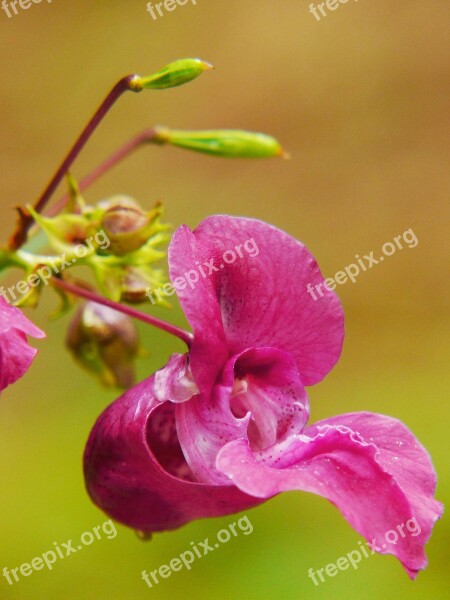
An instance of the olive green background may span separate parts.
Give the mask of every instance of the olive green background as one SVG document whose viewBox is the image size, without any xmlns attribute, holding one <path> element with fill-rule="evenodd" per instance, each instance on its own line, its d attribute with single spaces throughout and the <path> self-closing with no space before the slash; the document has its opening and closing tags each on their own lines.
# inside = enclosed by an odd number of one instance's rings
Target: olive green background
<svg viewBox="0 0 450 600">
<path fill-rule="evenodd" d="M 338 289 L 346 314 L 346 340 L 340 362 L 324 381 L 310 390 L 312 421 L 339 413 L 366 410 L 388 414 L 404 421 L 430 451 L 439 477 L 437 498 L 448 500 L 448 333 L 449 329 L 448 224 L 448 156 L 445 107 L 448 66 L 448 1 L 388 0 L 349 2 L 317 23 L 304 0 L 244 2 L 198 0 L 153 21 L 143 1 L 46 0 L 10 19 L 0 12 L 0 122 L 1 232 L 4 240 L 14 225 L 13 205 L 34 200 L 103 96 L 121 76 L 131 73 L 149 74 L 178 57 L 199 56 L 217 67 L 190 85 L 167 91 L 125 95 L 109 114 L 72 170 L 79 178 L 133 134 L 156 123 L 179 128 L 244 128 L 274 134 L 292 155 L 292 160 L 249 161 L 217 159 L 176 149 L 148 147 L 132 156 L 85 194 L 91 203 L 116 192 L 130 193 L 146 206 L 162 199 L 170 222 L 194 226 L 211 213 L 226 213 L 256 217 L 275 224 L 309 246 L 327 277 L 373 249 L 377 257 L 382 245 L 411 227 L 419 240 L 417 247 L 403 250 Z M 131 531 L 119 526 L 116 539 L 99 541 L 54 565 L 53 570 L 36 572 L 10 587 L 0 576 L 0 600 L 191 598 L 203 599 L 342 598 L 443 600 L 448 597 L 449 519 L 439 521 L 427 547 L 430 565 L 413 584 L 393 556 L 374 556 L 316 587 L 306 575 L 357 548 L 360 539 L 331 504 L 316 496 L 295 492 L 282 495 L 247 513 L 255 529 L 250 536 L 241 535 L 150 590 L 141 580 L 141 569 L 152 570 L 234 521 L 233 517 L 197 522 L 143 544 Z M 48 331 L 48 340 L 36 342 L 41 352 L 27 375 L 2 395 L 0 406 L 0 568 L 17 566 L 104 522 L 105 516 L 87 499 L 80 465 L 84 444 L 97 416 L 118 394 L 102 388 L 71 362 L 63 343 L 68 318 L 48 324 L 47 315 L 57 303 L 54 294 L 46 289 L 42 306 L 30 316 Z M 138 362 L 139 379 L 146 377 L 182 346 L 169 336 L 139 326 L 151 358 Z M 174 322 L 184 323 L 178 308 L 158 312 Z"/>
</svg>

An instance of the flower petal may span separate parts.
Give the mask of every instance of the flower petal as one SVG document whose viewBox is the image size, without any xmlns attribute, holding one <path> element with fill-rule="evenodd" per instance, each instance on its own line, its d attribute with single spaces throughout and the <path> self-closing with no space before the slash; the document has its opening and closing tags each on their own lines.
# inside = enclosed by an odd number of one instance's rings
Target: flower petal
<svg viewBox="0 0 450 600">
<path fill-rule="evenodd" d="M 44 338 L 46 334 L 33 324 L 18 308 L 11 306 L 5 301 L 3 297 L 0 297 L 0 390 L 2 390 L 23 376 L 28 369 L 37 352 L 37 350 L 28 345 L 26 333 L 36 338 Z"/>
<path fill-rule="evenodd" d="M 297 489 L 319 494 L 335 504 L 352 526 L 383 554 L 390 553 L 398 557 L 412 578 L 427 565 L 423 547 L 431 532 L 431 523 L 439 517 L 441 510 L 438 502 L 426 498 L 427 512 L 420 510 L 419 505 L 426 497 L 421 496 L 415 501 L 411 494 L 412 489 L 416 491 L 422 486 L 416 481 L 407 483 L 395 473 L 391 474 L 385 467 L 384 460 L 380 462 L 378 458 L 382 453 L 375 444 L 343 425 L 330 425 L 327 420 L 306 429 L 303 435 L 292 436 L 282 443 L 258 453 L 253 453 L 247 442 L 242 440 L 231 442 L 220 451 L 217 460 L 217 467 L 224 473 L 244 492 L 265 499 L 283 491 Z M 392 530 L 398 532 L 397 527 L 415 518 L 419 525 L 420 534 L 397 536 L 396 544 L 387 543 L 386 533 Z M 423 461 L 422 450 L 418 445 L 415 451 L 408 447 L 407 454 L 414 451 Z M 423 474 L 419 471 L 417 475 L 418 481 L 422 480 Z M 338 418 L 345 424 L 347 415 Z M 416 478 L 416 474 L 411 473 L 410 477 Z"/>
<path fill-rule="evenodd" d="M 231 405 L 233 412 L 239 416 L 244 415 L 248 411 L 251 415 L 248 432 L 251 446 L 253 450 L 261 450 L 283 440 L 289 435 L 301 432 L 308 421 L 309 415 L 309 401 L 304 387 L 300 379 L 297 367 L 291 355 L 275 348 L 254 348 L 241 353 L 234 362 L 234 387 Z"/>
<path fill-rule="evenodd" d="M 229 478 L 215 468 L 216 458 L 219 451 L 224 445 L 233 440 L 240 439 L 247 439 L 247 429 L 250 418 L 249 414 L 241 418 L 235 417 L 231 411 L 230 406 L 231 386 L 217 384 L 211 397 L 197 395 L 188 402 L 176 405 L 176 425 L 181 447 L 188 463 L 198 481 L 218 486 L 229 485 Z"/>
<path fill-rule="evenodd" d="M 194 235 L 187 226 L 182 226 L 174 233 L 168 250 L 169 268 L 170 276 L 175 287 L 183 309 L 195 334 L 194 340 L 190 352 L 191 369 L 198 387 L 206 394 L 210 393 L 213 384 L 229 356 L 223 329 L 220 311 L 214 289 L 210 280 L 200 277 L 198 265 L 202 266 L 210 257 L 211 250 L 207 244 L 197 242 Z M 182 283 L 178 285 L 179 280 L 184 281 L 185 289 L 181 289 Z"/>
<path fill-rule="evenodd" d="M 159 401 L 184 402 L 188 400 L 194 395 L 199 393 L 198 388 L 193 378 L 189 364 L 189 355 L 173 354 L 164 368 L 158 370 L 155 374 L 155 381 L 154 390 L 155 396 Z"/>
<path fill-rule="evenodd" d="M 232 358 L 225 367 L 220 381 L 214 388 L 211 396 L 198 395 L 186 403 L 177 405 L 176 414 L 177 431 L 182 449 L 187 461 L 198 480 L 207 483 L 219 485 L 229 484 L 229 478 L 216 468 L 216 457 L 222 447 L 233 440 L 249 438 L 253 450 L 265 448 L 281 441 L 291 434 L 301 432 L 308 418 L 308 398 L 299 377 L 297 368 L 291 356 L 285 352 L 274 348 L 259 348 L 248 350 Z"/>
<path fill-rule="evenodd" d="M 393 476 L 407 498 L 413 513 L 420 523 L 422 531 L 421 538 L 423 545 L 429 539 L 435 520 L 441 516 L 443 509 L 442 504 L 434 499 L 434 495 L 436 487 L 436 476 L 431 459 L 427 451 L 408 428 L 400 421 L 388 416 L 366 412 L 359 412 L 336 416 L 315 424 L 304 432 L 311 436 L 316 427 L 325 424 L 336 426 L 345 425 L 354 431 L 364 440 L 374 444 L 379 452 L 376 457 L 377 461 L 384 470 Z"/>
<path fill-rule="evenodd" d="M 196 483 L 179 447 L 174 420 L 174 403 L 160 403 L 153 395 L 154 377 L 142 382 L 127 392 L 106 409 L 98 419 L 89 437 L 84 456 L 84 467 L 87 489 L 94 503 L 116 520 L 138 530 L 148 532 L 174 529 L 194 519 L 225 515 L 241 511 L 261 503 L 261 499 L 250 497 L 232 485 L 217 487 Z"/>
<path fill-rule="evenodd" d="M 321 380 L 336 363 L 340 355 L 344 334 L 342 309 L 336 294 L 322 287 L 324 296 L 314 298 L 307 292 L 307 285 L 323 284 L 323 279 L 316 261 L 306 247 L 279 229 L 258 220 L 219 215 L 206 219 L 191 233 L 185 226 L 174 235 L 169 252 L 170 273 L 182 305 L 195 334 L 192 362 L 193 373 L 201 389 L 203 385 L 198 381 L 197 345 L 202 347 L 201 360 L 213 363 L 211 379 L 219 372 L 223 356 L 224 336 L 229 349 L 229 355 L 237 354 L 250 347 L 277 347 L 294 355 L 304 385 L 311 385 Z M 185 277 L 188 272 L 195 282 L 180 289 L 175 283 L 176 278 Z M 221 351 L 213 357 L 217 348 Z M 206 266 L 211 265 L 211 274 Z"/>
</svg>

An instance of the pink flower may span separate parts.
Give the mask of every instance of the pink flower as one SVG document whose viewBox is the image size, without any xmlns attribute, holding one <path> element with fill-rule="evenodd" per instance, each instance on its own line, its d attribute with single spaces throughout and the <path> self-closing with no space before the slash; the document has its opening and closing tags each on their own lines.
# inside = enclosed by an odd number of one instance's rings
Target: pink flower
<svg viewBox="0 0 450 600">
<path fill-rule="evenodd" d="M 26 334 L 30 335 L 36 338 L 41 338 L 45 337 L 45 333 L 35 326 L 31 321 L 27 319 L 19 309 L 11 306 L 0 295 L 0 391 L 4 389 L 9 385 L 13 383 L 25 374 L 38 351 L 30 346 L 27 341 Z"/>
<path fill-rule="evenodd" d="M 337 296 L 329 290 L 315 303 L 305 288 L 324 281 L 314 258 L 305 247 L 285 233 L 260 221 L 216 215 L 203 221 L 193 233 L 184 225 L 174 234 L 169 251 L 170 275 L 195 336 L 189 354 L 172 356 L 166 367 L 122 396 L 101 415 L 92 431 L 85 453 L 85 471 L 88 490 L 95 503 L 118 521 L 140 530 L 155 531 L 176 528 L 193 519 L 229 514 L 254 506 L 283 491 L 298 489 L 315 493 L 331 501 L 355 529 L 382 553 L 391 553 L 399 558 L 412 578 L 427 564 L 423 548 L 443 507 L 433 499 L 436 477 L 428 454 L 403 424 L 387 416 L 368 413 L 355 413 L 334 417 L 307 427 L 309 407 L 305 386 L 319 382 L 339 360 L 344 334 L 343 313 Z M 384 534 L 415 517 L 420 526 L 420 534 L 400 536 L 396 545 L 383 548 Z M 246 254 L 246 241 L 259 251 Z"/>
</svg>

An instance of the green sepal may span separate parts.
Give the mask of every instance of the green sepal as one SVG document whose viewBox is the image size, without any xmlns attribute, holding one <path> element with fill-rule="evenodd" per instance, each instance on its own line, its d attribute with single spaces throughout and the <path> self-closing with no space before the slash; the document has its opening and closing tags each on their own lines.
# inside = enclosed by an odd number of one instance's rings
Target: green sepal
<svg viewBox="0 0 450 600">
<path fill-rule="evenodd" d="M 97 225 L 88 216 L 81 214 L 61 214 L 52 218 L 43 216 L 37 213 L 30 204 L 27 208 L 35 221 L 45 233 L 52 248 L 57 252 L 62 254 L 65 253 L 71 255 L 75 247 L 94 236 L 97 231 Z M 88 250 L 88 253 L 94 253 L 94 250 Z"/>
</svg>

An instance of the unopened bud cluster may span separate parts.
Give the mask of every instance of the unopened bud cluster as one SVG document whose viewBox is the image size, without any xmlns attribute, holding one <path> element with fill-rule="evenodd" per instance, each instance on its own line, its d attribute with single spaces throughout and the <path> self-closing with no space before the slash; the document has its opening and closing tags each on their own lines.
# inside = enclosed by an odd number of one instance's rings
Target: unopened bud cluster
<svg viewBox="0 0 450 600">
<path fill-rule="evenodd" d="M 99 202 L 94 206 L 87 206 L 77 191 L 70 205 L 70 210 L 51 218 L 42 216 L 29 209 L 35 220 L 46 234 L 51 248 L 59 253 L 64 253 L 69 263 L 73 260 L 74 266 L 88 266 L 93 272 L 97 283 L 102 293 L 112 300 L 139 303 L 147 300 L 145 290 L 150 286 L 155 288 L 167 282 L 164 271 L 154 265 L 165 257 L 164 245 L 169 241 L 169 226 L 160 223 L 163 207 L 159 204 L 147 212 L 130 196 L 118 195 Z M 91 245 L 82 259 L 75 255 L 75 248 L 100 232 L 107 243 Z"/>
</svg>

